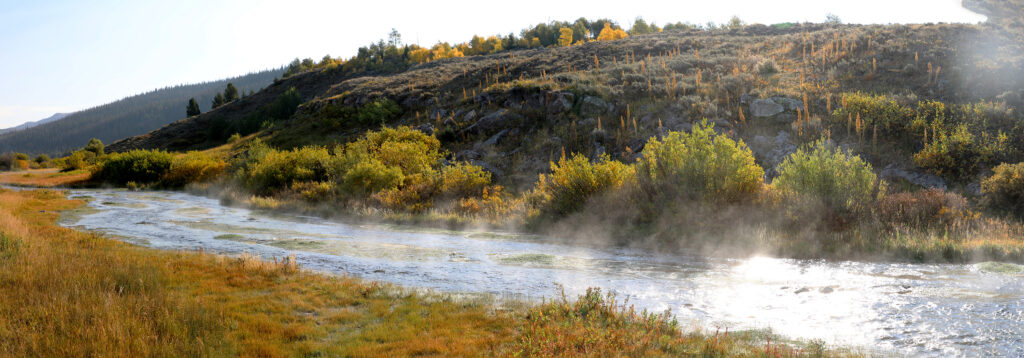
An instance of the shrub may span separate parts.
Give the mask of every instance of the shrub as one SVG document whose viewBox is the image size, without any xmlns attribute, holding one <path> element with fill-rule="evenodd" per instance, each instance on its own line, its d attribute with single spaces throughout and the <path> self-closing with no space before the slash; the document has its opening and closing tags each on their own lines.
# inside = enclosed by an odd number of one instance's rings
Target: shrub
<svg viewBox="0 0 1024 358">
<path fill-rule="evenodd" d="M 281 151 L 266 147 L 261 142 L 250 148 L 251 153 L 242 169 L 237 172 L 244 186 L 252 190 L 259 195 L 268 195 L 281 190 L 290 188 L 295 182 L 326 181 L 331 180 L 330 174 L 334 160 L 325 147 L 305 147 L 292 150 Z"/>
<path fill-rule="evenodd" d="M 445 166 L 442 170 L 441 192 L 447 195 L 465 198 L 465 197 L 480 196 L 491 182 L 491 174 L 483 170 L 480 166 L 474 165 L 464 162 L 457 162 L 451 165 Z"/>
<path fill-rule="evenodd" d="M 112 154 L 108 156 L 94 169 L 93 178 L 99 181 L 119 185 L 123 185 L 130 181 L 142 184 L 156 183 L 168 172 L 174 159 L 171 154 L 163 151 L 139 150 L 133 150 L 128 152 Z"/>
<path fill-rule="evenodd" d="M 702 200 L 725 203 L 739 202 L 754 199 L 763 187 L 764 170 L 755 163 L 751 150 L 741 141 L 737 142 L 724 135 L 715 134 L 713 124 L 709 125 L 706 120 L 696 125 L 690 133 L 678 132 L 670 132 L 661 139 L 652 138 L 645 146 L 636 168 L 638 187 L 645 196 L 640 199 L 648 202 L 679 199 Z"/>
<path fill-rule="evenodd" d="M 292 182 L 291 190 L 300 195 L 304 199 L 308 201 L 314 202 L 326 200 L 332 198 L 335 191 L 335 186 L 333 182 L 325 181 L 311 181 L 309 182 Z"/>
<path fill-rule="evenodd" d="M 88 166 L 87 155 L 86 153 L 91 154 L 91 152 L 77 151 L 66 157 L 61 159 L 58 166 L 62 172 L 66 172 L 83 169 Z"/>
<path fill-rule="evenodd" d="M 335 172 L 340 174 L 342 187 L 349 189 L 354 194 L 372 194 L 382 190 L 393 189 L 414 184 L 436 184 L 438 169 L 441 160 L 440 143 L 436 138 L 405 126 L 368 132 L 366 137 L 346 145 Z"/>
<path fill-rule="evenodd" d="M 0 170 L 7 171 L 16 169 L 17 165 L 17 160 L 14 154 L 9 152 L 7 153 L 0 154 Z"/>
<path fill-rule="evenodd" d="M 52 161 L 50 157 L 48 155 L 44 154 L 40 154 L 33 160 L 39 167 L 46 168 L 50 167 L 52 165 Z"/>
<path fill-rule="evenodd" d="M 845 215 L 865 209 L 872 198 L 873 186 L 876 180 L 870 164 L 856 156 L 834 147 L 822 139 L 811 145 L 799 149 L 778 166 L 779 175 L 772 184 L 784 195 L 797 198 L 805 198 L 822 203 L 833 214 Z"/>
<path fill-rule="evenodd" d="M 939 189 L 933 188 L 910 193 L 905 192 L 888 195 L 880 199 L 876 206 L 876 215 L 878 222 L 890 230 L 897 229 L 901 227 L 922 229 L 933 228 L 948 228 L 963 220 L 972 217 L 966 199 L 959 195 Z"/>
<path fill-rule="evenodd" d="M 976 141 L 975 137 L 968 131 L 965 125 L 960 125 L 950 133 L 941 133 L 936 140 L 932 141 L 921 151 L 913 155 L 915 164 L 934 174 L 955 180 L 968 180 L 980 171 L 981 167 L 992 158 L 993 153 Z"/>
<path fill-rule="evenodd" d="M 20 161 L 27 161 L 29 160 L 29 156 L 27 154 L 23 153 L 15 153 L 15 158 Z"/>
<path fill-rule="evenodd" d="M 174 158 L 168 171 L 161 179 L 161 185 L 168 187 L 181 187 L 191 183 L 203 182 L 211 180 L 217 177 L 223 172 L 227 165 L 224 161 L 199 152 L 190 152 L 178 156 Z"/>
<path fill-rule="evenodd" d="M 1018 218 L 1024 218 L 1024 162 L 1013 164 L 1004 163 L 994 168 L 992 175 L 982 180 L 981 185 L 982 192 L 984 193 L 983 204 L 990 209 L 997 212 L 1013 215 Z"/>
<path fill-rule="evenodd" d="M 545 215 L 563 216 L 576 211 L 583 207 L 590 198 L 622 186 L 624 182 L 635 174 L 633 167 L 619 162 L 610 160 L 606 154 L 593 163 L 584 156 L 577 153 L 570 160 L 563 157 L 556 163 L 551 163 L 551 173 L 547 175 L 541 174 L 531 200 L 531 205 Z"/>
</svg>

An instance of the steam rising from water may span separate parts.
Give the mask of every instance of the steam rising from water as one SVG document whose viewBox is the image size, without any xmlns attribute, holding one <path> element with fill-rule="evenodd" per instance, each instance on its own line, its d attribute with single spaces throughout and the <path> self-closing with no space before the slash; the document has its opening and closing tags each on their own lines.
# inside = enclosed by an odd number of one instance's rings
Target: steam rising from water
<svg viewBox="0 0 1024 358">
<path fill-rule="evenodd" d="M 571 297 L 596 285 L 639 307 L 658 312 L 669 309 L 683 322 L 693 321 L 705 327 L 730 329 L 767 328 L 791 338 L 822 339 L 829 343 L 882 349 L 927 356 L 1024 355 L 1024 267 L 1006 264 L 956 265 L 927 265 L 808 261 L 755 257 L 744 259 L 712 259 L 694 256 L 659 256 L 640 250 L 565 245 L 529 236 L 501 233 L 473 233 L 398 227 L 350 225 L 297 216 L 274 216 L 220 206 L 216 200 L 179 193 L 142 193 L 103 190 L 74 192 L 73 196 L 92 197 L 88 210 L 67 217 L 64 225 L 102 231 L 121 237 L 142 239 L 145 245 L 167 249 L 197 249 L 232 254 L 246 252 L 274 258 L 294 253 L 305 268 L 452 292 L 478 292 L 533 298 L 557 296 L 560 283 Z"/>
</svg>

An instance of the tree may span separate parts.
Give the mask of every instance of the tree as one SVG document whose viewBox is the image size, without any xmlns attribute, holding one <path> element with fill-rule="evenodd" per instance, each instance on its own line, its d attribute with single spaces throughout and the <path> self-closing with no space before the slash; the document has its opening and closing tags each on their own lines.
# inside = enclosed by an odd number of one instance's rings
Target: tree
<svg viewBox="0 0 1024 358">
<path fill-rule="evenodd" d="M 573 29 L 566 27 L 562 27 L 560 30 L 560 36 L 558 40 L 558 44 L 563 47 L 571 45 L 573 41 Z"/>
<path fill-rule="evenodd" d="M 388 36 L 388 42 L 391 47 L 397 48 L 402 46 L 402 41 L 400 33 L 395 29 L 393 27 L 392 29 Z"/>
<path fill-rule="evenodd" d="M 190 98 L 190 99 L 187 106 L 186 113 L 187 117 L 190 117 L 198 115 L 201 113 L 199 106 L 195 98 Z"/>
<path fill-rule="evenodd" d="M 649 26 L 643 18 L 637 17 L 632 27 L 629 31 L 629 35 L 638 35 L 651 33 L 653 32 L 651 26 Z"/>
<path fill-rule="evenodd" d="M 226 103 L 223 94 L 218 92 L 212 101 L 212 105 L 211 109 L 214 109 L 219 107 Z"/>
<path fill-rule="evenodd" d="M 605 22 L 603 28 L 598 36 L 597 41 L 604 41 L 615 40 L 628 37 L 627 33 L 621 29 L 616 29 L 612 28 L 610 22 Z"/>
<path fill-rule="evenodd" d="M 232 102 L 233 101 L 239 99 L 239 92 L 237 88 L 232 83 L 228 83 L 224 92 L 224 103 Z"/>
<path fill-rule="evenodd" d="M 842 23 L 840 18 L 837 15 L 830 13 L 828 14 L 827 14 L 825 23 L 828 24 L 834 25 L 838 25 Z"/>
<path fill-rule="evenodd" d="M 737 16 L 733 16 L 730 20 L 728 25 L 727 26 L 728 29 L 733 30 L 737 30 L 743 28 L 746 24 Z"/>
<path fill-rule="evenodd" d="M 93 152 L 96 156 L 100 156 L 104 154 L 104 149 L 105 147 L 101 140 L 96 138 L 92 138 L 83 149 L 84 151 Z"/>
</svg>

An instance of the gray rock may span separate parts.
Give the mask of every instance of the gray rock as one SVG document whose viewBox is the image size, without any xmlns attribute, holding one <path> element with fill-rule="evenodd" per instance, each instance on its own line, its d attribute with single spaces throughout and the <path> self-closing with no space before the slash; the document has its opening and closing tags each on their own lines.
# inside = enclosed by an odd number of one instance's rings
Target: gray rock
<svg viewBox="0 0 1024 358">
<path fill-rule="evenodd" d="M 765 99 L 758 99 L 750 102 L 749 109 L 752 116 L 762 118 L 771 117 L 781 113 L 786 109 L 781 105 L 771 100 Z"/>
<path fill-rule="evenodd" d="M 506 109 L 500 109 L 485 116 L 469 127 L 464 130 L 467 132 L 476 134 L 481 133 L 493 133 L 502 129 L 512 127 L 518 123 L 523 118 L 518 114 L 514 113 Z"/>
<path fill-rule="evenodd" d="M 503 176 L 503 172 L 499 169 L 493 165 L 487 162 L 480 160 L 472 159 L 474 160 L 469 160 L 469 163 L 475 165 L 479 166 L 492 174 L 492 180 L 495 180 Z"/>
<path fill-rule="evenodd" d="M 573 108 L 574 94 L 565 92 L 547 92 L 545 94 L 547 102 L 547 113 L 552 114 L 562 113 Z"/>
<path fill-rule="evenodd" d="M 743 104 L 748 104 L 751 100 L 755 99 L 753 97 L 748 94 L 742 94 L 740 97 L 740 103 Z"/>
<path fill-rule="evenodd" d="M 434 129 L 432 125 L 430 124 L 423 124 L 415 128 L 417 129 L 417 130 L 422 132 L 425 134 L 430 135 L 434 134 Z"/>
<path fill-rule="evenodd" d="M 601 98 L 593 96 L 588 96 L 583 99 L 581 107 L 581 115 L 586 116 L 597 116 L 606 114 L 610 109 L 609 104 Z"/>
<path fill-rule="evenodd" d="M 464 122 L 470 122 L 476 119 L 477 114 L 476 110 L 472 110 L 465 114 L 466 115 L 462 118 Z"/>
<path fill-rule="evenodd" d="M 896 167 L 893 165 L 889 165 L 880 172 L 881 178 L 901 178 L 913 184 L 928 188 L 936 188 L 945 190 L 947 187 L 946 182 L 941 178 L 931 174 L 916 172 Z"/>
<path fill-rule="evenodd" d="M 467 161 L 481 158 L 481 154 L 474 150 L 464 150 L 457 153 L 455 157 L 457 161 L 458 160 Z"/>
<path fill-rule="evenodd" d="M 771 100 L 778 104 L 782 105 L 786 111 L 803 111 L 803 103 L 799 100 L 782 97 L 772 97 Z"/>
<path fill-rule="evenodd" d="M 502 138 L 507 134 L 509 133 L 509 129 L 504 129 L 492 136 L 490 138 L 483 142 L 483 145 L 488 146 L 490 146 L 497 145 Z"/>
</svg>

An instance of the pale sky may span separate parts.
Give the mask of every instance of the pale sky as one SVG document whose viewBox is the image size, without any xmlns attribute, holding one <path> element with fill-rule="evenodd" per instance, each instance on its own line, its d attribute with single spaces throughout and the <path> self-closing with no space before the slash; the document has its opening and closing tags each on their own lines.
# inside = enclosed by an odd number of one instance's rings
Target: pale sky
<svg viewBox="0 0 1024 358">
<path fill-rule="evenodd" d="M 428 46 L 440 41 L 465 42 L 475 34 L 488 35 L 515 33 L 532 24 L 554 20 L 572 21 L 580 17 L 611 18 L 627 29 L 638 15 L 660 26 L 667 22 L 724 23 L 734 15 L 749 23 L 822 22 L 828 13 L 837 14 L 844 23 L 874 23 L 981 22 L 985 18 L 961 8 L 959 0 L 867 0 L 845 1 L 802 0 L 735 0 L 617 1 L 593 0 L 585 2 L 519 0 L 492 5 L 483 1 L 357 1 L 183 0 L 179 1 L 109 0 L 78 1 L 0 0 L 0 129 L 47 117 L 54 113 L 81 110 L 165 86 L 215 80 L 284 65 L 295 58 L 350 57 L 357 48 L 385 37 L 392 27 L 399 31 L 406 42 Z"/>
</svg>

